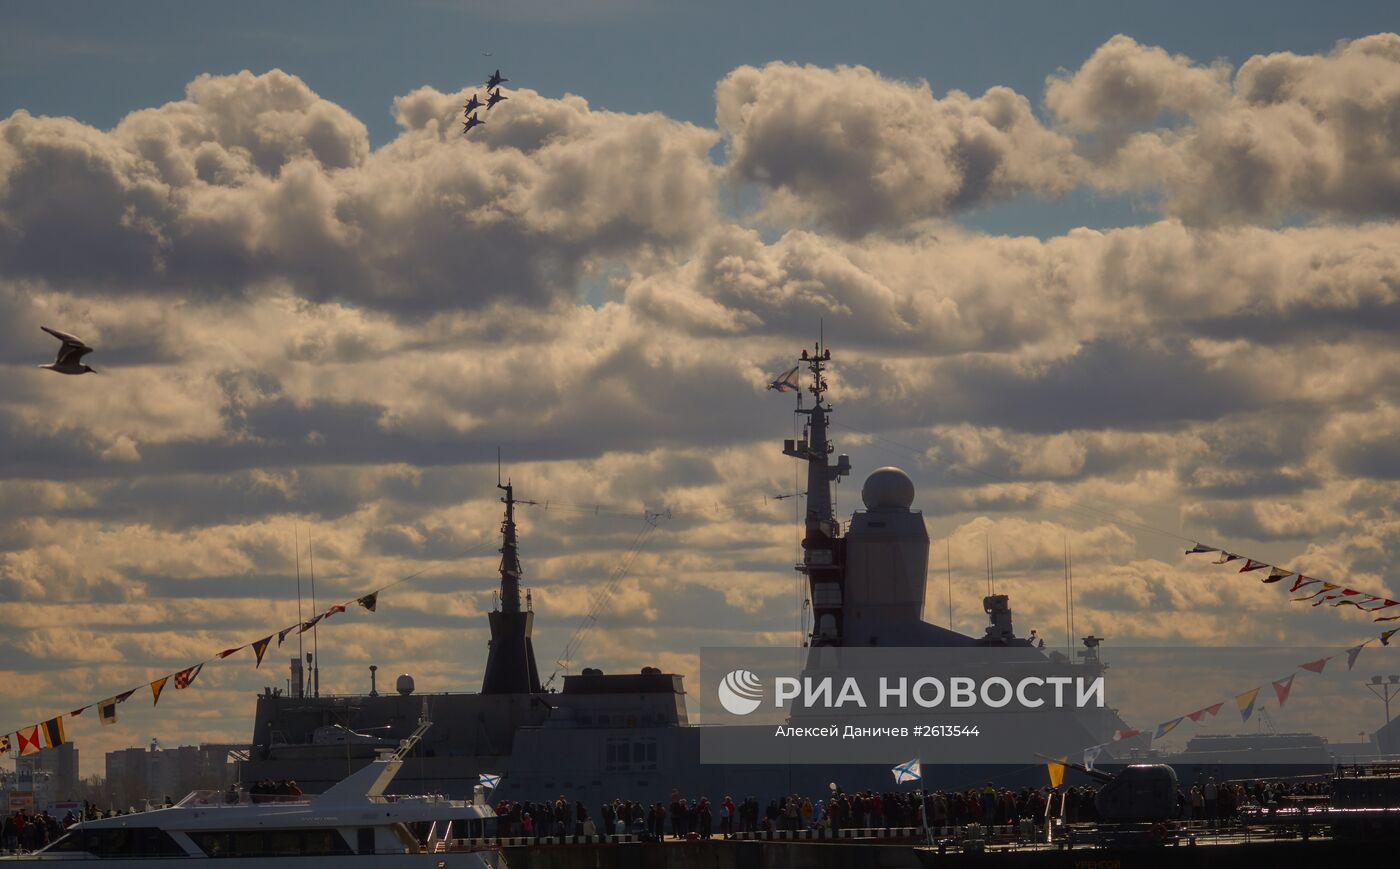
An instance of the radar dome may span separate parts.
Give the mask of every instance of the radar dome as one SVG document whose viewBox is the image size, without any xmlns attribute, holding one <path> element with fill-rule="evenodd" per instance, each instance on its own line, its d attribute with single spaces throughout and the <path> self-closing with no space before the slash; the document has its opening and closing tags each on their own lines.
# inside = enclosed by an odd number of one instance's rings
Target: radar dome
<svg viewBox="0 0 1400 869">
<path fill-rule="evenodd" d="M 412 694 L 415 688 L 415 684 L 413 678 L 407 674 L 401 674 L 396 681 L 396 690 L 402 695 L 408 695 Z"/>
<path fill-rule="evenodd" d="M 909 509 L 913 503 L 915 491 L 912 481 L 906 473 L 895 467 L 883 467 L 871 473 L 864 483 L 861 494 L 867 510 Z"/>
</svg>

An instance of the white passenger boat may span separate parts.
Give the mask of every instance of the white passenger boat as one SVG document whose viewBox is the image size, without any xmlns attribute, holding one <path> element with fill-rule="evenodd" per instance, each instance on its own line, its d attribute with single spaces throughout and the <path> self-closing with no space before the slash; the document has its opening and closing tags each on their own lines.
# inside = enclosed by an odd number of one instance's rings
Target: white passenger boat
<svg viewBox="0 0 1400 869">
<path fill-rule="evenodd" d="M 494 813 L 478 788 L 473 801 L 455 801 L 439 796 L 389 796 L 383 793 L 403 764 L 403 759 L 429 725 L 425 721 L 408 740 L 317 796 L 301 799 L 239 792 L 195 791 L 171 808 L 80 822 L 44 850 L 28 855 L 0 858 L 0 866 L 79 860 L 120 860 L 123 867 L 159 866 L 163 869 L 180 869 L 187 866 L 252 867 L 307 869 L 363 867 L 377 869 L 503 869 L 506 863 L 498 850 L 461 848 L 462 841 L 481 836 Z"/>
</svg>

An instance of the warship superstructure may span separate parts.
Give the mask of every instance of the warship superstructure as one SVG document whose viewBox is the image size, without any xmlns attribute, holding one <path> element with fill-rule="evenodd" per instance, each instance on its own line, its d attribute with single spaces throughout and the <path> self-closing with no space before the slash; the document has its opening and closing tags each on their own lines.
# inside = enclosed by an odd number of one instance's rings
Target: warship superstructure
<svg viewBox="0 0 1400 869">
<path fill-rule="evenodd" d="M 499 604 L 489 615 L 491 638 L 480 693 L 416 693 L 412 678 L 400 676 L 393 693 L 346 696 L 310 696 L 295 673 L 288 692 L 268 687 L 258 698 L 250 756 L 240 771 L 244 781 L 291 778 L 310 793 L 329 786 L 411 731 L 426 700 L 436 726 L 405 763 L 404 786 L 454 795 L 470 794 L 481 772 L 504 775 L 499 794 L 514 799 L 551 799 L 562 794 L 591 806 L 602 799 L 666 800 L 674 787 L 689 795 L 823 793 L 833 780 L 848 790 L 889 787 L 889 765 L 751 763 L 725 764 L 701 762 L 701 726 L 691 722 L 684 676 L 645 665 L 630 673 L 605 673 L 595 668 L 564 676 L 560 691 L 542 689 L 533 644 L 533 614 L 528 593 L 522 601 L 514 490 L 509 482 L 501 485 L 503 509 Z M 1077 661 L 1016 635 L 1008 596 L 988 594 L 983 603 L 989 622 L 982 636 L 970 636 L 923 621 L 930 541 L 910 478 L 897 468 L 880 468 L 862 486 L 863 508 L 842 524 L 833 509 L 832 484 L 852 471 L 849 456 L 835 454 L 828 432 L 832 409 L 826 398 L 830 351 L 819 344 L 799 357 L 810 376 L 810 406 L 797 402 L 804 434 L 784 442 L 782 453 L 806 463 L 807 481 L 801 572 L 806 578 L 812 618 L 804 643 L 808 669 L 823 667 L 823 656 L 845 648 L 985 647 L 1014 651 L 1028 665 L 1056 673 L 1101 674 L 1096 638 L 1089 638 Z M 1111 708 L 1082 723 L 1080 745 L 1104 742 L 1125 725 Z M 935 769 L 924 767 L 929 786 L 978 784 L 993 769 Z M 1146 748 L 1143 738 L 1113 749 Z"/>
</svg>

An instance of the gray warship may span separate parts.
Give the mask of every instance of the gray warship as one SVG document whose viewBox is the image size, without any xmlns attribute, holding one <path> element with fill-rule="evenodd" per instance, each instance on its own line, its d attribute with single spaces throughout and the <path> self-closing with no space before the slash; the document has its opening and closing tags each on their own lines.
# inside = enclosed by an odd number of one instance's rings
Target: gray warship
<svg viewBox="0 0 1400 869">
<path fill-rule="evenodd" d="M 482 773 L 503 775 L 497 796 L 520 800 L 551 799 L 563 794 L 592 806 L 604 799 L 668 800 L 673 789 L 692 795 L 807 793 L 823 796 L 833 782 L 847 790 L 890 789 L 890 763 L 789 763 L 783 762 L 703 763 L 702 736 L 715 728 L 692 721 L 684 675 L 645 666 L 625 674 L 589 668 L 564 677 L 559 691 L 542 688 L 533 645 L 534 614 L 527 594 L 522 601 L 515 490 L 509 481 L 499 484 L 503 506 L 499 599 L 489 618 L 491 637 L 479 693 L 418 693 L 410 677 L 400 676 L 392 692 L 317 697 L 294 658 L 289 691 L 267 687 L 258 698 L 249 756 L 239 770 L 242 780 L 293 779 L 308 793 L 325 789 L 410 733 L 426 706 L 435 725 L 407 761 L 400 782 L 421 792 L 469 795 Z M 807 475 L 805 533 L 798 571 L 805 575 L 812 616 L 803 651 L 809 668 L 821 668 L 834 650 L 883 647 L 1012 650 L 1026 665 L 1057 673 L 1099 675 L 1098 638 L 1088 637 L 1076 660 L 1016 634 L 1008 596 L 988 595 L 983 602 L 989 625 L 977 637 L 923 621 L 930 541 L 910 478 L 897 468 L 881 468 L 870 475 L 862 489 L 864 507 L 843 524 L 833 512 L 832 484 L 852 471 L 849 456 L 836 453 L 828 433 L 832 409 L 826 397 L 830 351 L 819 344 L 799 356 L 810 377 L 810 406 L 798 391 L 797 408 L 804 436 L 784 441 L 782 453 L 805 463 Z M 1044 783 L 1044 765 L 1015 770 L 984 764 L 925 767 L 926 787 L 971 787 L 995 776 L 1000 784 Z M 1128 729 L 1114 709 L 1083 720 L 1070 739 L 1080 747 L 1111 742 L 1113 732 Z M 1110 745 L 1100 764 L 1147 750 L 1145 736 Z"/>
</svg>

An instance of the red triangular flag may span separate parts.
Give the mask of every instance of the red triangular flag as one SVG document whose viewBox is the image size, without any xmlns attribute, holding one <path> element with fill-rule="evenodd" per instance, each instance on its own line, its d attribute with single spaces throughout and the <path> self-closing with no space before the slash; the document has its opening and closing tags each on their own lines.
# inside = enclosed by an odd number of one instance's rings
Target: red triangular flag
<svg viewBox="0 0 1400 869">
<path fill-rule="evenodd" d="M 39 752 L 41 748 L 39 729 L 39 725 L 34 725 L 26 731 L 22 729 L 16 733 L 18 740 L 18 755 L 22 757 L 30 754 Z"/>
<path fill-rule="evenodd" d="M 219 653 L 217 657 L 223 659 L 228 657 L 247 647 L 246 644 L 244 646 L 240 646 L 235 648 L 227 649 Z"/>
<path fill-rule="evenodd" d="M 1327 656 L 1307 663 L 1299 664 L 1300 668 L 1316 673 L 1321 674 L 1325 667 L 1326 663 L 1330 660 L 1332 656 Z"/>
<path fill-rule="evenodd" d="M 202 669 L 202 663 L 197 665 L 183 670 L 175 674 L 175 689 L 180 690 L 188 688 L 199 674 Z"/>
<path fill-rule="evenodd" d="M 1313 607 L 1319 606 L 1323 603 L 1327 603 L 1332 602 L 1344 597 L 1357 595 L 1361 593 L 1353 589 L 1346 588 L 1335 594 L 1329 594 L 1314 603 Z"/>
<path fill-rule="evenodd" d="M 1285 704 L 1288 698 L 1296 673 L 1291 675 L 1285 680 L 1276 681 L 1272 683 L 1279 702 L 1280 708 Z"/>
<path fill-rule="evenodd" d="M 1290 593 L 1296 592 L 1303 587 L 1321 582 L 1320 580 L 1308 578 L 1301 574 L 1299 574 L 1290 589 Z"/>
<path fill-rule="evenodd" d="M 1218 703 L 1211 706 L 1201 709 L 1186 716 L 1193 721 L 1198 723 L 1202 721 L 1205 715 L 1215 716 L 1223 706 L 1223 703 Z"/>
<path fill-rule="evenodd" d="M 1246 563 L 1240 570 L 1241 573 L 1260 569 L 1271 566 L 1266 563 L 1257 562 L 1250 559 L 1246 559 Z"/>
</svg>

